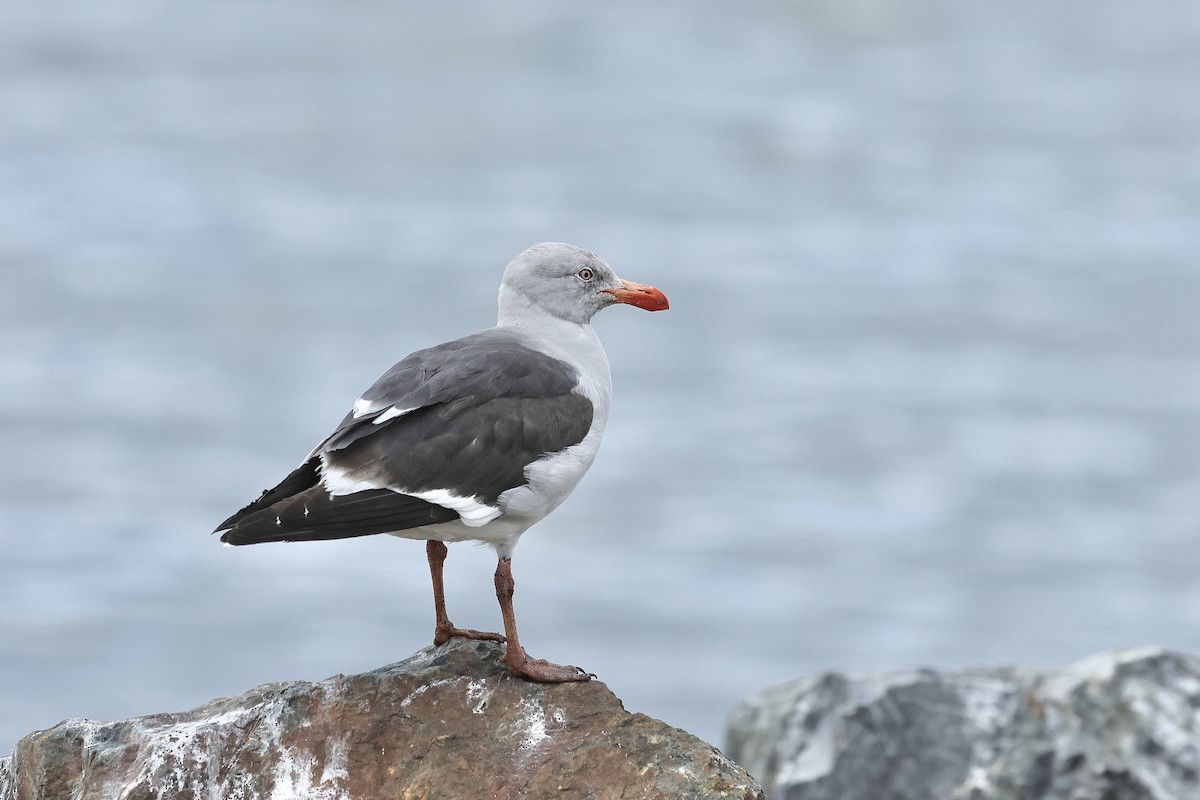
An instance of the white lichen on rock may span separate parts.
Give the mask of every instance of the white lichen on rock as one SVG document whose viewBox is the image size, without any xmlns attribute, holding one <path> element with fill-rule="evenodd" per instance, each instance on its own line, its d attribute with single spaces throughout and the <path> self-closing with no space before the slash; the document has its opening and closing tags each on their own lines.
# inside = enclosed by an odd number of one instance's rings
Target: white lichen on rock
<svg viewBox="0 0 1200 800">
<path fill-rule="evenodd" d="M 763 800 L 752 779 L 734 765 L 709 763 L 710 746 L 659 721 L 627 712 L 602 683 L 549 685 L 513 678 L 499 661 L 499 644 L 453 641 L 441 647 L 428 648 L 407 661 L 359 675 L 335 676 L 322 682 L 273 684 L 179 714 L 163 714 L 111 723 L 72 720 L 21 739 L 11 759 L 0 759 L 0 800 L 175 800 L 182 797 L 228 800 L 365 800 L 400 797 L 571 797 L 565 787 L 611 787 L 610 797 L 632 792 L 649 800 L 695 797 L 734 800 Z"/>
<path fill-rule="evenodd" d="M 833 797 L 952 798 L 959 800 L 987 800 L 1016 797 L 1062 800 L 1090 797 L 1149 800 L 1200 797 L 1200 659 L 1157 649 L 1106 652 L 1054 671 L 1013 668 L 977 669 L 941 673 L 930 670 L 904 670 L 863 677 L 832 673 L 764 691 L 744 702 L 731 719 L 727 743 L 731 756 L 761 778 L 771 794 L 802 800 Z"/>
</svg>

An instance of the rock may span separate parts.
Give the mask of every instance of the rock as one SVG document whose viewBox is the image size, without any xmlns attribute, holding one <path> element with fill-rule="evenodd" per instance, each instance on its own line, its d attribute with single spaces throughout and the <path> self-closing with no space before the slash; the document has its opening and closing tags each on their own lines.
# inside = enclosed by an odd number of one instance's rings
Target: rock
<svg viewBox="0 0 1200 800">
<path fill-rule="evenodd" d="M 954 672 L 898 671 L 860 678 L 834 673 L 770 689 L 748 699 L 732 715 L 727 734 L 727 753 L 758 778 L 774 800 L 908 800 L 1177 800 L 1200 797 L 1200 659 L 1174 652 L 1148 649 L 1103 653 L 1062 669 L 1043 671 L 1014 668 L 974 669 Z"/>
<path fill-rule="evenodd" d="M 0 800 L 141 800 L 175 798 L 198 800 L 425 798 L 763 798 L 757 783 L 712 746 L 650 717 L 628 713 L 603 683 L 537 684 L 510 676 L 498 662 L 500 645 L 459 640 L 443 646 L 427 648 L 405 661 L 364 674 L 333 677 L 319 683 L 290 682 L 265 685 L 238 697 L 219 699 L 184 713 L 155 715 L 110 723 L 74 719 L 21 739 L 10 758 L 0 760 Z"/>
</svg>

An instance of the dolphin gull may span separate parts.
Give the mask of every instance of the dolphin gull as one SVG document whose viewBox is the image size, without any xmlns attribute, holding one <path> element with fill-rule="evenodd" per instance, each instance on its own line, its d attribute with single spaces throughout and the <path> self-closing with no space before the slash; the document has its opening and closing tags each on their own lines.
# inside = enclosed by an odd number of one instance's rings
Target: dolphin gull
<svg viewBox="0 0 1200 800">
<path fill-rule="evenodd" d="M 503 662 L 511 673 L 544 682 L 588 680 L 586 671 L 528 657 L 520 643 L 513 610 L 512 554 L 519 537 L 567 498 L 594 460 L 608 419 L 611 397 L 610 364 L 590 320 L 601 308 L 620 303 L 655 312 L 669 308 L 666 296 L 656 288 L 619 279 L 608 265 L 591 252 L 563 243 L 542 243 L 525 250 L 507 265 L 500 288 L 497 326 L 411 354 L 390 369 L 358 399 L 341 423 L 284 480 L 219 525 L 221 541 L 231 545 L 337 539 L 384 533 L 425 541 L 435 604 L 435 645 L 456 637 L 507 641 Z M 495 587 L 505 635 L 455 628 L 446 614 L 443 583 L 446 542 L 477 541 L 491 545 L 498 554 Z"/>
</svg>

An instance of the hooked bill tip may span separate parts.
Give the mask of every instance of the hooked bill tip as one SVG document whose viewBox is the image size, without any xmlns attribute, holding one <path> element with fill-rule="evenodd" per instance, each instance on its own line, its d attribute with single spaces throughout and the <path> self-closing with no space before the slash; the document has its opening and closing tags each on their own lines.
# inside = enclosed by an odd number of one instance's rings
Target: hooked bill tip
<svg viewBox="0 0 1200 800">
<path fill-rule="evenodd" d="M 636 283 L 631 281 L 622 281 L 622 288 L 604 290 L 615 298 L 617 302 L 632 305 L 648 311 L 661 311 L 669 308 L 669 301 L 663 292 L 655 287 Z"/>
</svg>

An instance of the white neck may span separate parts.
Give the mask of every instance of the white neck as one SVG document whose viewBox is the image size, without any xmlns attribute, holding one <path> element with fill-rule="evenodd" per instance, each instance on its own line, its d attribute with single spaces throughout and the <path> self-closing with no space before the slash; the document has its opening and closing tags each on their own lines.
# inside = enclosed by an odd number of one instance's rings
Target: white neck
<svg viewBox="0 0 1200 800">
<path fill-rule="evenodd" d="M 574 326 L 576 324 L 551 314 L 522 294 L 502 284 L 499 293 L 499 311 L 497 321 L 497 327 L 516 327 L 550 329 L 568 325 Z"/>
<path fill-rule="evenodd" d="M 611 392 L 611 380 L 607 356 L 595 330 L 590 323 L 578 323 L 550 314 L 518 293 L 502 286 L 500 290 L 500 309 L 497 326 L 521 329 L 537 336 L 537 349 L 576 364 L 582 369 L 586 386 L 584 393 L 598 405 L 596 411 L 601 425 L 606 420 Z"/>
</svg>

